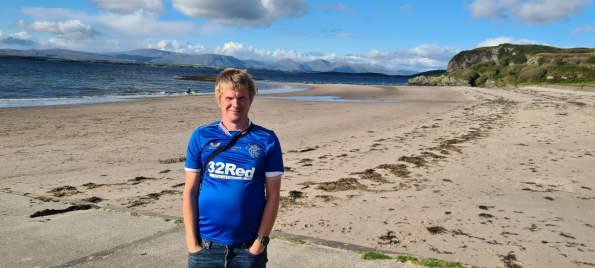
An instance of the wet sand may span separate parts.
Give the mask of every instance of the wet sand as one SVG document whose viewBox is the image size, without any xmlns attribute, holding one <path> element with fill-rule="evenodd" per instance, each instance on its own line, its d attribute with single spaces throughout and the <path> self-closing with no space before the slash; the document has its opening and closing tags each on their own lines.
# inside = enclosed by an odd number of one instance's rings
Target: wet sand
<svg viewBox="0 0 595 268">
<path fill-rule="evenodd" d="M 595 119 L 595 92 L 533 87 L 506 89 L 419 87 L 383 87 L 340 85 L 310 85 L 313 89 L 309 91 L 257 96 L 250 113 L 253 122 L 274 130 L 282 142 L 286 171 L 282 186 L 282 205 L 275 230 L 428 257 L 489 267 L 583 267 L 595 266 Z M 187 140 L 196 126 L 220 119 L 219 111 L 212 96 L 184 96 L 104 104 L 0 109 L 0 189 L 67 200 L 89 200 L 101 206 L 125 207 L 180 217 L 184 177 L 183 162 Z M 339 96 L 355 102 L 291 101 L 277 98 L 290 96 Z"/>
</svg>

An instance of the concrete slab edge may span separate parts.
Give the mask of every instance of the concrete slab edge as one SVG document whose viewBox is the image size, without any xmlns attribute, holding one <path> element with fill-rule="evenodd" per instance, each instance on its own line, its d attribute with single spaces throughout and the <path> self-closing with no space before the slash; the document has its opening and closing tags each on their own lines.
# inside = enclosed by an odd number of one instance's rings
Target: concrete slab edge
<svg viewBox="0 0 595 268">
<path fill-rule="evenodd" d="M 313 245 L 345 250 L 352 251 L 358 253 L 372 252 L 381 253 L 393 257 L 400 255 L 410 256 L 419 258 L 423 257 L 407 253 L 369 247 L 353 244 L 317 238 L 306 236 L 287 233 L 277 231 L 273 231 L 271 235 L 273 239 L 277 239 L 291 243 L 295 243 L 291 241 L 303 241 L 305 245 Z M 99 206 L 101 210 L 124 213 L 136 213 L 140 216 L 150 217 L 149 218 L 177 220 L 182 221 L 184 218 L 155 213 L 136 209 L 122 207 L 104 206 L 94 203 L 77 200 L 73 200 L 64 198 L 52 197 L 54 199 L 60 200 L 60 202 L 73 205 L 89 204 Z M 141 239 L 104 251 L 93 254 L 55 267 L 68 267 L 85 261 L 93 257 L 101 257 L 109 255 L 115 251 L 121 249 L 137 244 L 145 242 L 162 235 L 183 229 L 183 224 L 179 225 L 165 232 L 163 232 Z M 38 196 L 28 193 L 20 193 L 7 189 L 0 189 L 1 192 L 34 198 Z"/>
</svg>

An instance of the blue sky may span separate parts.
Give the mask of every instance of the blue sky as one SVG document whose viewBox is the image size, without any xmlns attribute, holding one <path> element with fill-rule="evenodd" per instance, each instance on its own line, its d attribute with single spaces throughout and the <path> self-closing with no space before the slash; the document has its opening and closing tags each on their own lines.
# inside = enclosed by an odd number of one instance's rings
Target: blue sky
<svg viewBox="0 0 595 268">
<path fill-rule="evenodd" d="M 316 59 L 380 65 L 392 70 L 424 71 L 434 69 L 445 69 L 449 60 L 458 52 L 485 46 L 493 46 L 501 43 L 542 44 L 560 47 L 595 47 L 595 7 L 592 0 L 370 0 L 319 1 L 297 0 L 36 0 L 15 0 L 0 2 L 0 48 L 25 49 L 60 48 L 93 52 L 114 52 L 145 48 L 151 48 L 194 54 L 216 53 L 233 56 L 242 60 L 250 59 L 271 61 L 289 58 L 302 62 Z"/>
</svg>

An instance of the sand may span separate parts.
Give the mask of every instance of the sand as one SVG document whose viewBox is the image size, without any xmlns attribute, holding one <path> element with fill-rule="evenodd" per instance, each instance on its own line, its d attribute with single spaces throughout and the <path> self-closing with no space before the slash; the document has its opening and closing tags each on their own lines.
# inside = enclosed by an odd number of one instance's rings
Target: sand
<svg viewBox="0 0 595 268">
<path fill-rule="evenodd" d="M 389 250 L 416 256 L 429 257 L 487 267 L 595 267 L 595 92 L 535 87 L 507 89 L 488 89 L 457 87 L 383 87 L 344 85 L 309 85 L 312 90 L 272 95 L 258 95 L 249 115 L 253 122 L 274 130 L 282 142 L 286 172 L 282 185 L 282 206 L 274 230 Z M 90 200 L 101 206 L 123 207 L 180 217 L 184 174 L 182 161 L 189 135 L 199 125 L 219 120 L 220 113 L 211 95 L 144 99 L 132 102 L 66 106 L 13 108 L 0 109 L 0 190 L 46 196 L 64 200 Z M 290 101 L 278 97 L 343 96 L 345 102 Z"/>
</svg>

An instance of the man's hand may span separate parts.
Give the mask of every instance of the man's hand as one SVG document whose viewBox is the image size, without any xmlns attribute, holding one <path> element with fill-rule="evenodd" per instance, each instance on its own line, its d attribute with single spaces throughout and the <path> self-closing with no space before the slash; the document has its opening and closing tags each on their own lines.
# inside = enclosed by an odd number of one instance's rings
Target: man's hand
<svg viewBox="0 0 595 268">
<path fill-rule="evenodd" d="M 251 247 L 249 248 L 249 252 L 254 255 L 258 255 L 262 253 L 265 249 L 265 247 L 260 241 L 256 240 L 255 241 Z"/>
<path fill-rule="evenodd" d="M 202 250 L 202 247 L 198 245 L 195 245 L 191 247 L 188 247 L 188 252 L 192 254 L 196 253 Z"/>
</svg>

